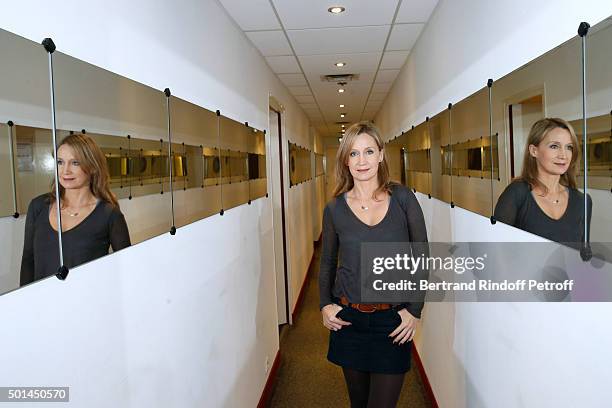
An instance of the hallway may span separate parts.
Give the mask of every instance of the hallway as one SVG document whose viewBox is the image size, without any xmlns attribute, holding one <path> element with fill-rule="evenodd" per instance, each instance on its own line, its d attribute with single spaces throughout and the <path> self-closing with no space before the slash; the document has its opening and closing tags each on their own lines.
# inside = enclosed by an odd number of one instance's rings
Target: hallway
<svg viewBox="0 0 612 408">
<path fill-rule="evenodd" d="M 293 325 L 282 328 L 280 343 L 281 361 L 271 400 L 268 406 L 272 408 L 305 407 L 349 407 L 349 401 L 341 369 L 327 361 L 328 331 L 321 323 L 321 316 L 318 310 L 318 277 L 320 248 L 317 244 L 304 290 L 304 297 Z M 426 394 L 416 363 L 413 358 L 412 367 L 406 376 L 398 407 L 428 407 L 432 406 Z"/>
</svg>

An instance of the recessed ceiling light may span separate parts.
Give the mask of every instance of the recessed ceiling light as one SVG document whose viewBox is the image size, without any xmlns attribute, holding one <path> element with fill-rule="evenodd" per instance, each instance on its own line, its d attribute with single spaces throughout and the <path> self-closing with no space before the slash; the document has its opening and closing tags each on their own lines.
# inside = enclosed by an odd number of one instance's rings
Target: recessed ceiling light
<svg viewBox="0 0 612 408">
<path fill-rule="evenodd" d="M 346 66 L 346 63 L 342 62 L 338 62 L 334 64 L 336 65 L 335 66 L 340 68 Z"/>
<path fill-rule="evenodd" d="M 344 104 L 340 104 L 339 106 L 340 108 L 344 108 L 346 106 Z"/>
<path fill-rule="evenodd" d="M 344 118 L 346 116 L 345 113 L 341 113 L 340 116 L 342 118 Z"/>
<path fill-rule="evenodd" d="M 342 129 L 344 130 L 345 126 L 346 125 L 342 125 Z"/>
<path fill-rule="evenodd" d="M 341 6 L 336 6 L 328 8 L 328 12 L 332 13 L 333 14 L 339 14 L 345 11 L 345 8 Z"/>
<path fill-rule="evenodd" d="M 346 91 L 342 88 L 341 88 L 339 89 L 338 90 L 339 93 L 343 93 Z"/>
</svg>

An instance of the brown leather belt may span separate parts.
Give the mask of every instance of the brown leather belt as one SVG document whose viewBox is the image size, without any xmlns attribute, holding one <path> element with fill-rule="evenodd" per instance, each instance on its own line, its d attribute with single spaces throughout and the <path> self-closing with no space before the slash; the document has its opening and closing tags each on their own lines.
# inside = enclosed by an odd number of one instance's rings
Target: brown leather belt
<svg viewBox="0 0 612 408">
<path fill-rule="evenodd" d="M 343 296 L 340 298 L 340 302 L 342 305 L 349 306 L 361 312 L 366 313 L 371 313 L 377 311 L 389 310 L 389 309 L 393 308 L 393 304 L 382 303 L 376 304 L 350 303 L 347 298 Z"/>
</svg>

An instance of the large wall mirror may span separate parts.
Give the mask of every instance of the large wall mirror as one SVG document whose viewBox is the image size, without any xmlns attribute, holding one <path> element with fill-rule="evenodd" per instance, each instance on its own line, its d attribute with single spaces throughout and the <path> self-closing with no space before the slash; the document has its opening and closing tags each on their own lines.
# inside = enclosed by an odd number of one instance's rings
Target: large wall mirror
<svg viewBox="0 0 612 408">
<path fill-rule="evenodd" d="M 59 149 L 56 161 L 52 136 L 49 76 L 49 55 L 41 45 L 0 30 L 0 49 L 4 55 L 12 55 L 0 63 L 0 248 L 0 294 L 56 274 L 60 263 L 55 202 L 49 195 L 54 184 L 56 163 L 59 171 L 60 209 L 62 220 L 64 266 L 72 268 L 159 235 L 204 218 L 267 196 L 267 173 L 265 132 L 133 81 L 56 51 L 53 55 L 56 132 Z"/>
</svg>

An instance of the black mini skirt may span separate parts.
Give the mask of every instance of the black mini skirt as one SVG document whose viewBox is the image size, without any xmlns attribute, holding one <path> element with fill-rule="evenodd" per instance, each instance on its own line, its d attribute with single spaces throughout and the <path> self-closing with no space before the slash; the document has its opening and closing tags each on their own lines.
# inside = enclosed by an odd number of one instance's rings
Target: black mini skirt
<svg viewBox="0 0 612 408">
<path fill-rule="evenodd" d="M 344 305 L 336 316 L 352 324 L 348 326 L 343 326 L 339 331 L 330 331 L 329 348 L 327 357 L 329 361 L 342 367 L 368 372 L 388 374 L 401 374 L 407 372 L 410 368 L 410 359 L 412 342 L 407 342 L 402 345 L 395 344 L 389 334 L 401 324 L 401 318 L 395 309 L 365 313 Z"/>
</svg>

